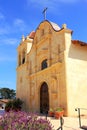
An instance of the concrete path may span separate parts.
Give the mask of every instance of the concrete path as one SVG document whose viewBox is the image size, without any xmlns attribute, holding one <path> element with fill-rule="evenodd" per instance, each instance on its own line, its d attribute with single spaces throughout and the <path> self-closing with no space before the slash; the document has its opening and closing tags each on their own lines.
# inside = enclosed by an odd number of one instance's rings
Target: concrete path
<svg viewBox="0 0 87 130">
<path fill-rule="evenodd" d="M 79 119 L 76 117 L 63 117 L 64 121 L 63 130 L 83 130 L 79 128 Z M 47 118 L 51 123 L 54 127 L 54 129 L 52 130 L 57 130 L 60 126 L 60 120 L 58 119 L 53 118 L 55 117 L 47 117 Z M 86 125 L 87 127 L 87 116 L 85 117 L 81 117 L 81 123 L 82 125 Z M 2 115 L 4 111 L 2 110 L 0 110 L 0 115 Z M 46 118 L 46 117 L 42 115 L 43 116 L 40 115 L 41 118 Z"/>
<path fill-rule="evenodd" d="M 63 117 L 64 121 L 63 130 L 83 130 L 79 128 L 79 119 L 76 117 Z M 53 118 L 55 117 L 47 117 L 47 118 L 51 123 L 54 127 L 54 129 L 52 130 L 57 130 L 59 128 L 60 124 L 60 120 L 58 119 Z M 87 118 L 83 119 L 81 119 L 82 126 L 83 125 L 87 125 Z M 43 118 L 45 118 L 44 116 Z"/>
</svg>

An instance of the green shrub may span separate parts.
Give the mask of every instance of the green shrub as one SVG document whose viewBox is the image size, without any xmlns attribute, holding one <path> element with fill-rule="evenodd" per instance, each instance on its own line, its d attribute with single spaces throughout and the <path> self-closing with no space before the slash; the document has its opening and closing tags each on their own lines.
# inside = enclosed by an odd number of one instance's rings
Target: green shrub
<svg viewBox="0 0 87 130">
<path fill-rule="evenodd" d="M 16 111 L 21 110 L 23 102 L 21 99 L 17 98 L 18 99 L 15 99 L 11 101 L 8 102 L 5 107 L 5 111 L 15 110 Z"/>
</svg>

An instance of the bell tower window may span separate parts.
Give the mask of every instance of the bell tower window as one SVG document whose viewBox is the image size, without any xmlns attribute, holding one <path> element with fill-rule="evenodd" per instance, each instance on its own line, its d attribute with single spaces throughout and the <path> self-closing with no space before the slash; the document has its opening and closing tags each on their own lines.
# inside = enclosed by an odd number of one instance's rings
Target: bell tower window
<svg viewBox="0 0 87 130">
<path fill-rule="evenodd" d="M 22 57 L 23 55 L 22 60 L 22 64 L 26 63 L 25 62 L 25 52 L 24 50 Z"/>
<path fill-rule="evenodd" d="M 24 64 L 25 63 L 25 59 L 24 57 L 22 63 Z"/>
</svg>

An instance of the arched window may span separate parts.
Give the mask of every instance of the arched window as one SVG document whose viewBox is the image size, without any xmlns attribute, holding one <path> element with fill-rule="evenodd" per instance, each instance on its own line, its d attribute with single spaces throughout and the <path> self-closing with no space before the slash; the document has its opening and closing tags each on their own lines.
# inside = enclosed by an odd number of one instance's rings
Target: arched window
<svg viewBox="0 0 87 130">
<path fill-rule="evenodd" d="M 43 60 L 41 64 L 41 68 L 42 70 L 46 68 L 47 68 L 47 59 Z"/>
<path fill-rule="evenodd" d="M 25 52 L 24 50 L 22 57 L 22 64 L 26 63 L 25 62 Z"/>
</svg>

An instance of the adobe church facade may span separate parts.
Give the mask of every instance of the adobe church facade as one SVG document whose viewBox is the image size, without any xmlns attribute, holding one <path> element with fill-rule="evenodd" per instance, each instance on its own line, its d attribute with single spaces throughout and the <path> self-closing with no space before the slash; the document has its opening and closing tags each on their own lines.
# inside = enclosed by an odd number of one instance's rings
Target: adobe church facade
<svg viewBox="0 0 87 130">
<path fill-rule="evenodd" d="M 26 111 L 30 111 L 43 113 L 45 109 L 47 111 L 51 108 L 63 107 L 65 112 L 65 115 L 75 115 L 75 109 L 76 107 L 87 108 L 87 102 L 86 104 L 87 98 L 87 44 L 78 40 L 72 40 L 72 30 L 68 29 L 64 23 L 61 29 L 57 24 L 46 20 L 40 23 L 35 32 L 34 31 L 32 32 L 26 37 L 23 36 L 21 41 L 20 44 L 17 49 L 18 55 L 17 76 L 17 94 L 16 96 L 24 101 L 24 108 Z"/>
</svg>

